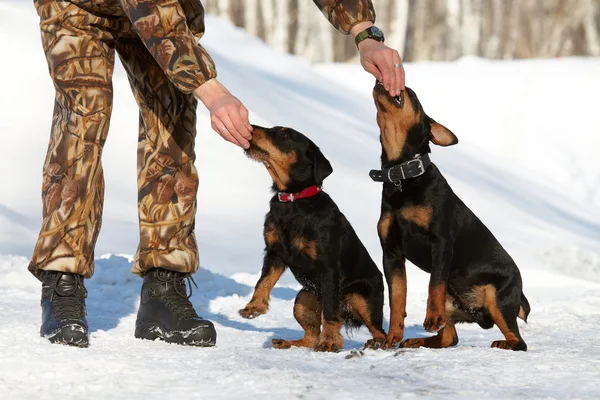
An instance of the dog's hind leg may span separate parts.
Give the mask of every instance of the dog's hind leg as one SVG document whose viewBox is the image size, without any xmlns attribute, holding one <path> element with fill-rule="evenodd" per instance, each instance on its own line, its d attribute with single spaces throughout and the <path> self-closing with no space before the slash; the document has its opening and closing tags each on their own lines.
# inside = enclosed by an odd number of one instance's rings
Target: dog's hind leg
<svg viewBox="0 0 600 400">
<path fill-rule="evenodd" d="M 365 298 L 361 294 L 355 293 L 349 296 L 348 301 L 348 306 L 355 318 L 363 323 L 369 330 L 373 338 L 367 341 L 364 348 L 380 349 L 386 341 L 386 334 L 382 327 L 383 321 L 383 295 L 381 299 L 380 305 L 371 307 Z"/>
<path fill-rule="evenodd" d="M 321 320 L 321 316 L 322 308 L 317 297 L 309 291 L 303 289 L 298 294 L 295 301 L 294 310 L 294 316 L 298 322 L 305 331 L 304 337 L 298 340 L 272 339 L 272 347 L 279 349 L 287 349 L 293 346 L 298 347 L 316 348 L 319 339 Z"/>
<path fill-rule="evenodd" d="M 492 317 L 494 321 L 505 337 L 505 340 L 494 341 L 490 347 L 511 350 L 516 350 L 527 351 L 527 346 L 520 334 L 517 322 L 517 318 L 519 310 L 519 306 L 514 304 L 509 298 L 503 298 L 503 292 L 496 293 L 496 288 L 492 285 L 487 285 L 484 300 L 484 306 Z"/>
<path fill-rule="evenodd" d="M 458 338 L 455 326 L 454 321 L 447 319 L 446 325 L 433 337 L 406 339 L 400 345 L 401 348 L 417 348 L 421 347 L 432 348 L 444 348 L 454 346 L 458 343 Z"/>
<path fill-rule="evenodd" d="M 437 335 L 431 337 L 407 339 L 400 344 L 400 347 L 405 348 L 417 348 L 421 347 L 432 348 L 444 348 L 454 346 L 458 343 L 458 338 L 455 326 L 456 321 L 454 315 L 455 309 L 451 299 L 447 296 L 445 307 L 445 315 L 446 323 L 444 327 L 437 332 Z"/>
</svg>

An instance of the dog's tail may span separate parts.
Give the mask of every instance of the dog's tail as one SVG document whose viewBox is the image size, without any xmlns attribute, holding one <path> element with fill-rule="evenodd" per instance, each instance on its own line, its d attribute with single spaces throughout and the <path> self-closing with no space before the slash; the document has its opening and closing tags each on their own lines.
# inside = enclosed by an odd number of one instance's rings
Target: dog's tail
<svg viewBox="0 0 600 400">
<path fill-rule="evenodd" d="M 527 319 L 531 309 L 529 303 L 527 299 L 523 293 L 521 293 L 520 306 L 518 317 L 522 319 L 523 321 L 527 322 Z"/>
</svg>

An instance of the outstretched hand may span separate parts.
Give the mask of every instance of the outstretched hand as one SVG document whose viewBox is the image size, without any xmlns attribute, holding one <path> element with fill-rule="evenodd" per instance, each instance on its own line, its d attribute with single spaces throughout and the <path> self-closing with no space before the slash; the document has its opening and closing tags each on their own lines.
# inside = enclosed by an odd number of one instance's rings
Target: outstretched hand
<svg viewBox="0 0 600 400">
<path fill-rule="evenodd" d="M 365 70 L 373 75 L 378 81 L 382 82 L 385 88 L 392 97 L 398 96 L 405 87 L 405 73 L 399 53 L 395 50 L 378 41 L 367 39 L 359 43 L 360 58 L 361 64 Z"/>
<path fill-rule="evenodd" d="M 210 112 L 212 128 L 224 139 L 247 150 L 251 136 L 252 127 L 249 122 L 248 115 L 248 111 L 244 105 L 235 97 L 215 78 L 209 80 L 195 90 L 194 93 L 204 104 Z"/>
</svg>

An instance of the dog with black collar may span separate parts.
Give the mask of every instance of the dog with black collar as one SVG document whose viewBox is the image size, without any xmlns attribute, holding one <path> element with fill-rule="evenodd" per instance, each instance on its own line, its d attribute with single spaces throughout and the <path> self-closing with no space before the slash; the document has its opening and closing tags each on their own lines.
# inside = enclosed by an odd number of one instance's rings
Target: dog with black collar
<svg viewBox="0 0 600 400">
<path fill-rule="evenodd" d="M 381 170 L 371 170 L 370 176 L 374 181 L 383 182 L 381 213 L 378 230 L 383 252 L 383 265 L 390 296 L 390 327 L 384 348 L 401 347 L 418 347 L 441 348 L 456 345 L 458 341 L 455 323 L 476 322 L 485 330 L 497 325 L 506 339 L 492 342 L 492 347 L 513 350 L 526 350 L 527 346 L 519 332 L 517 317 L 526 320 L 531 308 L 523 292 L 520 271 L 513 260 L 490 231 L 452 190 L 440 171 L 429 159 L 430 142 L 443 147 L 458 144 L 458 138 L 448 129 L 435 121 L 426 114 L 414 91 L 407 87 L 398 97 L 391 97 L 379 82 L 373 90 L 382 147 Z M 424 271 L 431 274 L 424 327 L 427 332 L 438 332 L 435 336 L 423 338 L 411 338 L 403 341 L 407 288 L 405 263 L 407 259 Z"/>
</svg>

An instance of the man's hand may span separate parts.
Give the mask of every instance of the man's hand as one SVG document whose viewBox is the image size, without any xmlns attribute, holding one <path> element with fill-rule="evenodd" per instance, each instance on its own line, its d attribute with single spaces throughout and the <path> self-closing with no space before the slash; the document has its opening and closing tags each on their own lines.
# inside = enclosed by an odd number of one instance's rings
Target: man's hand
<svg viewBox="0 0 600 400">
<path fill-rule="evenodd" d="M 382 82 L 386 90 L 393 96 L 398 96 L 405 86 L 405 73 L 399 53 L 395 50 L 390 48 L 383 43 L 372 39 L 366 39 L 358 44 L 361 64 L 365 70 L 373 75 L 378 81 Z M 374 25 L 370 22 L 365 22 L 352 27 L 351 34 L 354 38 L 360 32 Z"/>
<path fill-rule="evenodd" d="M 200 99 L 210 112 L 212 127 L 216 132 L 226 140 L 234 144 L 244 148 L 248 148 L 252 129 L 248 117 L 248 111 L 240 101 L 235 97 L 215 78 L 207 81 L 194 91 L 194 95 Z"/>
</svg>

